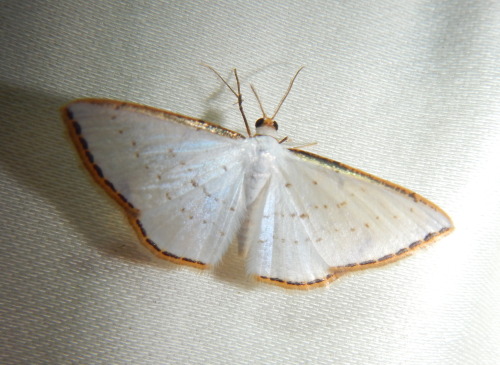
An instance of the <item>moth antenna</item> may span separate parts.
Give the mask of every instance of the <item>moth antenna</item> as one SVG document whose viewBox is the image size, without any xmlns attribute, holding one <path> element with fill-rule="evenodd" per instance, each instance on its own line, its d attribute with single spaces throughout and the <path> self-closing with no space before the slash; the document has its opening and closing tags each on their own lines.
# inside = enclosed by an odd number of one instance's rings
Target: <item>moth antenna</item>
<svg viewBox="0 0 500 365">
<path fill-rule="evenodd" d="M 237 89 L 238 91 L 237 96 L 239 109 L 241 114 L 249 137 L 253 137 L 246 117 L 244 111 L 242 103 L 243 103 L 243 100 L 241 92 L 240 83 L 236 68 L 233 69 L 233 70 L 237 84 Z"/>
<path fill-rule="evenodd" d="M 262 112 L 264 118 L 267 118 L 267 115 L 263 107 L 263 105 L 254 86 L 251 83 L 250 86 L 258 102 L 260 108 Z"/>
<path fill-rule="evenodd" d="M 317 142 L 312 142 L 305 144 L 292 147 L 295 149 L 300 149 L 316 145 L 319 143 Z"/>
<path fill-rule="evenodd" d="M 294 76 L 290 82 L 289 86 L 287 90 L 282 98 L 275 111 L 271 119 L 274 120 L 277 114 L 288 95 L 291 90 L 291 89 L 296 78 L 300 72 L 305 66 L 301 66 Z"/>
<path fill-rule="evenodd" d="M 235 91 L 223 77 L 214 68 L 207 64 L 201 63 L 201 65 L 206 67 L 212 71 L 229 89 L 237 98 L 238 106 L 241 114 L 249 137 L 252 137 L 251 131 L 242 105 L 243 101 L 241 91 L 241 87 L 239 79 L 236 68 L 233 69 L 233 73 L 234 73 L 237 85 L 237 91 Z"/>
</svg>

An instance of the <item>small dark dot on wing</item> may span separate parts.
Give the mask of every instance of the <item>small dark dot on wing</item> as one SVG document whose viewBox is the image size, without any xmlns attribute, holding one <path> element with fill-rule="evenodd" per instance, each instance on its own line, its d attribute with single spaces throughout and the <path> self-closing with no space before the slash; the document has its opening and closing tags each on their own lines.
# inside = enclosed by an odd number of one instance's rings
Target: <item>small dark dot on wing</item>
<svg viewBox="0 0 500 365">
<path fill-rule="evenodd" d="M 81 145 L 84 150 L 88 150 L 88 144 L 86 140 L 84 138 L 80 137 L 79 140 L 79 141 Z"/>
<path fill-rule="evenodd" d="M 73 126 L 74 130 L 77 135 L 81 135 L 82 129 L 81 131 L 81 127 L 79 123 L 73 120 Z M 68 109 L 68 115 L 71 120 L 73 119 L 73 114 Z"/>
<path fill-rule="evenodd" d="M 369 260 L 367 261 L 361 262 L 360 265 L 367 265 L 372 264 L 376 262 L 375 260 Z"/>
<path fill-rule="evenodd" d="M 412 249 L 421 244 L 423 242 L 420 240 L 418 241 L 416 241 L 410 244 L 409 247 L 409 248 L 413 248 Z"/>
<path fill-rule="evenodd" d="M 396 255 L 400 255 L 405 253 L 409 250 L 407 248 L 403 248 L 396 252 Z"/>
</svg>

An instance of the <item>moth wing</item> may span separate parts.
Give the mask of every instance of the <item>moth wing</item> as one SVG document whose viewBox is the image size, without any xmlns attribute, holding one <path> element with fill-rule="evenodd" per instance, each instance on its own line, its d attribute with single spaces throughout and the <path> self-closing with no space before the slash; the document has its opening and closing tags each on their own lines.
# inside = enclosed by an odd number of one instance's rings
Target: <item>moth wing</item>
<svg viewBox="0 0 500 365">
<path fill-rule="evenodd" d="M 82 99 L 69 104 L 62 109 L 63 116 L 75 144 L 88 169 L 94 177 L 126 210 L 130 220 L 144 244 L 161 257 L 180 263 L 201 267 L 219 262 L 235 234 L 244 211 L 242 200 L 243 173 L 237 153 L 242 138 L 240 134 L 203 121 L 136 104 L 97 99 Z"/>
<path fill-rule="evenodd" d="M 416 193 L 351 167 L 299 150 L 292 150 L 285 158 L 276 163 L 276 172 L 271 179 L 269 190 L 263 210 L 261 227 L 257 243 L 249 249 L 249 272 L 262 280 L 289 287 L 304 288 L 322 285 L 347 271 L 365 268 L 394 261 L 408 254 L 413 250 L 424 245 L 453 230 L 452 221 L 441 209 Z"/>
</svg>

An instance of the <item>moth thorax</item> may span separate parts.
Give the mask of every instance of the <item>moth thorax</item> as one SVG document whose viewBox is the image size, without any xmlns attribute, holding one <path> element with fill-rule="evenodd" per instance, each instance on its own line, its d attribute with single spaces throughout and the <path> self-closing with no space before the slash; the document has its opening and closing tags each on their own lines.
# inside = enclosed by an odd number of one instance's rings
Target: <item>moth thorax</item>
<svg viewBox="0 0 500 365">
<path fill-rule="evenodd" d="M 256 135 L 264 135 L 273 137 L 277 137 L 277 135 L 278 125 L 276 121 L 270 118 L 266 117 L 257 120 L 255 124 L 256 130 Z"/>
</svg>

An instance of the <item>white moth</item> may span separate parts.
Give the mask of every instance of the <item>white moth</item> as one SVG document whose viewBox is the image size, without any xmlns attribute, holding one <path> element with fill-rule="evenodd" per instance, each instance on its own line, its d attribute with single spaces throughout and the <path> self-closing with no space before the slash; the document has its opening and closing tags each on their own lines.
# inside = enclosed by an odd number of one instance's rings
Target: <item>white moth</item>
<svg viewBox="0 0 500 365">
<path fill-rule="evenodd" d="M 247 256 L 247 273 L 265 282 L 291 288 L 305 289 L 323 285 L 345 273 L 392 262 L 452 231 L 454 226 L 447 214 L 434 204 L 410 190 L 335 161 L 295 148 L 287 148 L 275 138 L 277 127 L 274 117 L 289 92 L 295 77 L 272 117 L 264 115 L 256 123 L 256 133 L 252 135 L 243 111 L 239 80 L 236 71 L 237 91 L 216 73 L 237 97 L 249 137 L 205 121 L 133 103 L 101 99 L 81 99 L 72 102 L 62 108 L 62 115 L 85 166 L 100 185 L 121 204 L 143 243 L 160 257 L 177 263 L 206 268 L 219 262 L 233 240 L 237 238 L 240 253 Z"/>
</svg>

